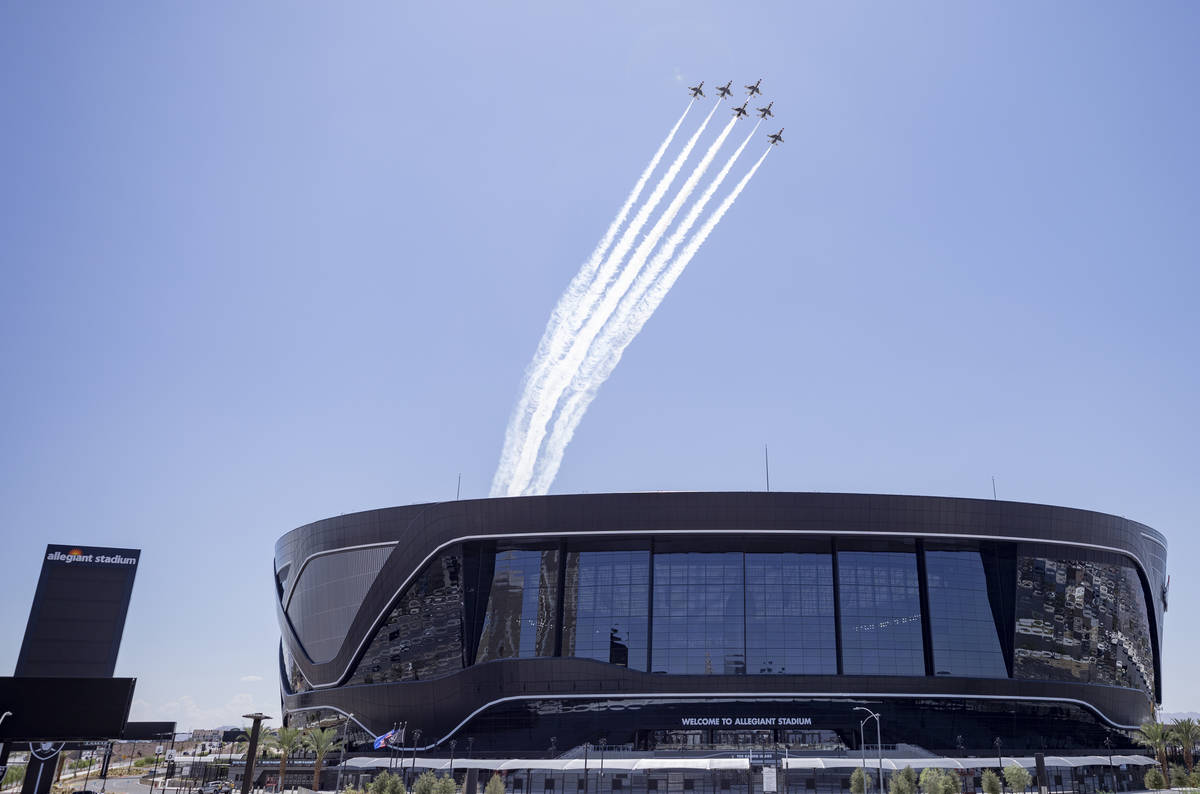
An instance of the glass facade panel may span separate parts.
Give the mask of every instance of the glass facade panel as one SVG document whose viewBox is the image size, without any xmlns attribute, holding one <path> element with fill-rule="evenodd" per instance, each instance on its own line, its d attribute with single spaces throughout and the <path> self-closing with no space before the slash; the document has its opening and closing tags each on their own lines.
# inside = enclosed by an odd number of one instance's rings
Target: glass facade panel
<svg viewBox="0 0 1200 794">
<path fill-rule="evenodd" d="M 935 674 L 942 675 L 1006 678 L 1007 671 L 996 625 L 988 595 L 986 574 L 980 553 L 974 550 L 964 551 L 926 551 L 925 557 Z"/>
<path fill-rule="evenodd" d="M 837 674 L 832 558 L 830 554 L 770 553 L 747 553 L 745 557 L 746 583 L 746 669 L 749 674 Z"/>
<path fill-rule="evenodd" d="M 286 644 L 281 642 L 280 647 L 281 666 L 286 690 L 291 693 L 296 693 L 311 690 L 288 648 Z"/>
<path fill-rule="evenodd" d="M 477 663 L 504 658 L 521 658 L 553 656 L 555 648 L 554 619 L 556 609 L 559 553 L 555 550 L 502 549 L 496 552 L 494 573 L 476 659 Z"/>
<path fill-rule="evenodd" d="M 654 672 L 673 674 L 745 674 L 745 582 L 743 553 L 684 553 L 658 554 L 654 555 L 653 636 L 652 668 Z"/>
<path fill-rule="evenodd" d="M 329 553 L 312 559 L 300 573 L 286 610 L 288 616 L 305 651 L 313 661 L 319 663 L 329 661 L 337 654 L 347 630 L 368 590 L 395 546 L 389 545 Z"/>
<path fill-rule="evenodd" d="M 623 551 L 569 552 L 566 557 L 564 606 L 563 655 L 588 658 L 644 671 L 647 667 L 648 642 L 649 572 L 650 553 L 646 550 Z"/>
<path fill-rule="evenodd" d="M 838 552 L 843 670 L 846 674 L 901 675 L 921 676 L 925 674 L 920 602 L 916 555 L 908 552 Z"/>
<path fill-rule="evenodd" d="M 1021 556 L 1018 561 L 1018 586 L 1014 677 L 1021 678 L 1061 680 L 1107 684 L 1140 689 L 1153 698 L 1154 676 L 1147 610 L 1140 578 L 1132 566 L 1039 557 Z"/>
<path fill-rule="evenodd" d="M 362 684 L 431 678 L 463 669 L 462 563 L 460 554 L 456 551 L 437 557 L 410 583 L 364 653 L 347 684 Z"/>
</svg>

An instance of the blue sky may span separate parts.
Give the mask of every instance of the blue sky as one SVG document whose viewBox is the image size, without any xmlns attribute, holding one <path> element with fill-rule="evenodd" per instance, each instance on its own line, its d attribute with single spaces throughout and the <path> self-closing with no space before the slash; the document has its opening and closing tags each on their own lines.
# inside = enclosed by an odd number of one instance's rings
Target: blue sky
<svg viewBox="0 0 1200 794">
<path fill-rule="evenodd" d="M 1000 497 L 1119 513 L 1163 530 L 1171 545 L 1172 602 L 1166 625 L 1165 708 L 1200 711 L 1190 663 L 1200 649 L 1193 612 L 1200 587 L 1185 575 L 1200 507 L 1196 293 L 1200 292 L 1200 110 L 1193 98 L 1200 65 L 1200 7 L 1190 3 L 833 3 L 195 4 L 42 2 L 0 5 L 0 268 L 0 536 L 4 549 L 0 672 L 14 665 L 44 543 L 111 544 L 145 549 L 117 673 L 139 677 L 135 718 L 176 718 L 184 728 L 219 724 L 256 707 L 278 716 L 270 559 L 275 539 L 288 529 L 332 514 L 453 497 L 459 472 L 466 497 L 486 496 L 522 374 L 553 305 L 686 102 L 685 84 L 762 81 L 788 142 L 772 155 L 629 351 L 580 427 L 552 492 L 762 488 L 762 444 L 770 443 L 773 488 L 990 497 L 994 474 Z"/>
</svg>

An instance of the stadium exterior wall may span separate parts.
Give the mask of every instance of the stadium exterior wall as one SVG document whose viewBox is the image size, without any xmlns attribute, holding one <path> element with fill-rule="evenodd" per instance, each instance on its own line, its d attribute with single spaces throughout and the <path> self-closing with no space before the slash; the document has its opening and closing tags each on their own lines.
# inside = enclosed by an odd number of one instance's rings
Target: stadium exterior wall
<svg viewBox="0 0 1200 794">
<path fill-rule="evenodd" d="M 353 713 L 357 745 L 401 722 L 420 730 L 423 749 L 470 736 L 476 753 L 544 752 L 599 740 L 636 750 L 684 746 L 712 753 L 756 743 L 783 743 L 800 750 L 858 748 L 857 705 L 883 712 L 884 743 L 911 742 L 934 752 L 989 751 L 998 736 L 1008 752 L 1133 746 L 1129 732 L 1161 702 L 1162 625 L 1166 604 L 1166 541 L 1159 532 L 1130 520 L 1090 511 L 1013 502 L 914 496 L 751 492 L 608 494 L 469 500 L 374 510 L 327 519 L 293 530 L 278 540 L 275 559 L 283 707 L 291 723 Z"/>
</svg>

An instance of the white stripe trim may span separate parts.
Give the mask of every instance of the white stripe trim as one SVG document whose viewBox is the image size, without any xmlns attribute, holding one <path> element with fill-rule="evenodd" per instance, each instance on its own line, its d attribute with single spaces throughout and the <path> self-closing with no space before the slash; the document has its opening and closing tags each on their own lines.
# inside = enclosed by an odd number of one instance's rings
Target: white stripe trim
<svg viewBox="0 0 1200 794">
<path fill-rule="evenodd" d="M 516 695 L 495 699 L 479 707 L 436 742 L 415 748 L 418 752 L 428 750 L 447 740 L 472 719 L 489 708 L 507 702 L 526 700 L 583 699 L 617 700 L 644 699 L 757 700 L 787 698 L 849 699 L 875 698 L 1000 700 L 1074 703 L 1089 710 L 1114 727 L 1126 730 L 1140 729 L 1139 725 L 1125 725 L 1114 722 L 1092 704 L 1073 698 L 1041 696 L 1029 696 L 908 693 L 874 693 L 782 692 L 722 693 L 702 692 L 698 693 L 599 693 L 585 694 L 573 693 L 557 695 L 540 694 L 534 695 Z M 290 712 L 322 710 L 332 710 L 347 715 L 372 735 L 371 731 L 351 715 L 336 706 L 313 706 L 291 709 Z M 412 751 L 412 747 L 400 748 L 401 752 Z"/>
<path fill-rule="evenodd" d="M 1090 543 L 1011 536 L 964 534 L 904 532 L 867 532 L 843 530 L 727 530 L 597 530 L 561 533 L 523 533 L 461 536 L 442 543 L 425 557 L 388 600 L 387 604 L 373 622 L 351 657 L 344 671 L 332 682 L 315 684 L 310 681 L 302 668 L 298 668 L 307 683 L 315 690 L 337 686 L 348 674 L 369 640 L 373 638 L 393 602 L 434 557 L 450 545 L 466 541 L 526 538 L 549 538 L 556 539 L 579 536 L 603 536 L 647 534 L 654 535 L 673 535 L 677 534 L 696 535 L 744 535 L 748 534 L 769 535 L 793 535 L 915 537 L 1040 543 L 1096 549 L 1125 556 L 1133 560 L 1148 581 L 1147 568 L 1136 554 L 1122 549 Z M 378 543 L 332 550 L 311 555 L 305 562 L 317 556 L 338 551 L 390 544 Z M 389 545 L 398 545 L 398 540 Z"/>
</svg>

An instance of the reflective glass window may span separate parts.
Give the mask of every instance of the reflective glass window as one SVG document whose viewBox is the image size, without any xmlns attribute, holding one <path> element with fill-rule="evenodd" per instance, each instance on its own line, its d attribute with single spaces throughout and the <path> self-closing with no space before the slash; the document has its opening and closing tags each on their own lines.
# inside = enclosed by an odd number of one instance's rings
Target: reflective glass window
<svg viewBox="0 0 1200 794">
<path fill-rule="evenodd" d="M 1014 677 L 1100 683 L 1141 689 L 1151 696 L 1154 690 L 1153 660 L 1147 608 L 1139 575 L 1133 566 L 1022 555 L 1018 560 L 1018 578 Z"/>
<path fill-rule="evenodd" d="M 925 555 L 931 631 L 936 675 L 943 675 L 1006 678 L 1007 672 L 996 626 L 988 596 L 985 569 L 979 552 L 974 550 L 958 551 L 927 551 Z"/>
<path fill-rule="evenodd" d="M 748 674 L 836 674 L 836 635 L 833 586 L 832 557 L 827 554 L 776 553 L 747 553 L 745 557 L 746 583 L 746 667 Z"/>
<path fill-rule="evenodd" d="M 500 549 L 496 552 L 494 573 L 476 659 L 480 662 L 503 658 L 552 656 L 554 652 L 554 617 L 556 608 L 559 554 L 557 550 Z"/>
<path fill-rule="evenodd" d="M 907 552 L 843 552 L 838 553 L 843 669 L 845 674 L 921 675 L 925 673 L 916 554 Z"/>
<path fill-rule="evenodd" d="M 649 571 L 650 553 L 646 550 L 619 551 L 569 552 L 566 558 L 564 608 L 563 655 L 588 658 L 646 671 L 648 646 Z"/>
<path fill-rule="evenodd" d="M 652 666 L 654 672 L 677 674 L 745 674 L 745 589 L 743 555 L 739 553 L 672 553 L 654 555 L 653 620 L 653 641 Z"/>
<path fill-rule="evenodd" d="M 295 693 L 312 690 L 308 684 L 289 650 L 286 644 L 281 642 L 280 648 L 282 672 L 284 676 L 284 684 L 288 692 Z"/>
<path fill-rule="evenodd" d="M 315 557 L 301 571 L 287 606 L 286 612 L 306 652 L 313 661 L 319 663 L 331 660 L 337 653 L 363 598 L 393 549 L 393 545 L 380 546 L 336 552 Z"/>
<path fill-rule="evenodd" d="M 429 563 L 406 588 L 360 659 L 348 683 L 353 684 L 434 678 L 463 668 L 462 562 L 460 554 L 455 551 L 440 555 Z"/>
</svg>

